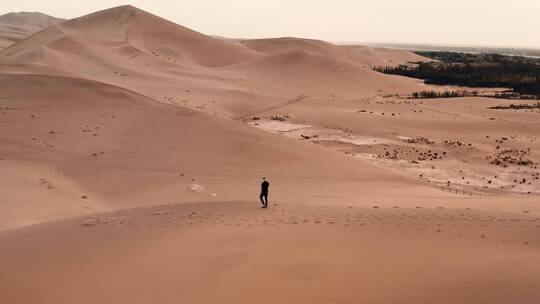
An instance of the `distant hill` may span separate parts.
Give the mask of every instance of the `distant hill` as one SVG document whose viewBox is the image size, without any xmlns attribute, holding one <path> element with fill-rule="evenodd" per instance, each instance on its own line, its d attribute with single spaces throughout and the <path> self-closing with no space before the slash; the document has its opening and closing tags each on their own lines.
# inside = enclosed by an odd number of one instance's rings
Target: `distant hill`
<svg viewBox="0 0 540 304">
<path fill-rule="evenodd" d="M 11 13 L 0 15 L 0 50 L 5 48 L 49 26 L 62 22 L 64 19 L 57 18 L 38 12 L 18 12 L 14 13 Z"/>
</svg>

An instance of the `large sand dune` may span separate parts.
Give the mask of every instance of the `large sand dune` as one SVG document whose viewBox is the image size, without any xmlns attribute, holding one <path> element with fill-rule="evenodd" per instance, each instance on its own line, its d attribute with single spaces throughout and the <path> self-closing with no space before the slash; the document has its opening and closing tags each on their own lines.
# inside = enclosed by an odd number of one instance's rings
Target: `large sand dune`
<svg viewBox="0 0 540 304">
<path fill-rule="evenodd" d="M 289 38 L 236 43 L 216 39 L 190 30 L 129 6 L 124 6 L 73 19 L 46 30 L 14 45 L 0 53 L 0 60 L 10 64 L 13 70 L 26 70 L 35 66 L 51 69 L 49 73 L 68 75 L 104 82 L 127 88 L 160 101 L 190 107 L 198 110 L 230 117 L 236 117 L 266 107 L 268 100 L 280 104 L 301 94 L 325 97 L 335 85 L 340 84 L 339 90 L 351 98 L 376 92 L 390 86 L 399 89 L 402 93 L 421 88 L 415 81 L 381 75 L 370 69 L 382 60 L 388 63 L 405 63 L 413 57 L 418 58 L 405 51 L 393 52 L 391 56 L 381 56 L 372 63 L 369 56 L 358 56 L 347 47 L 342 47 L 323 42 Z"/>
<path fill-rule="evenodd" d="M 419 81 L 375 72 L 370 67 L 428 60 L 407 51 L 336 45 L 322 41 L 296 38 L 241 40 L 212 38 L 127 5 L 62 22 L 0 51 L 0 302 L 4 303 L 255 303 L 537 303 L 540 298 L 538 258 L 540 243 L 539 121 L 538 112 L 493 110 L 487 107 L 507 102 L 488 98 L 465 98 L 449 100 L 410 100 L 405 96 L 428 87 Z M 271 180 L 270 208 L 260 210 L 258 201 L 259 181 L 263 175 Z M 512 162 L 516 159 L 531 161 L 522 166 Z"/>
</svg>

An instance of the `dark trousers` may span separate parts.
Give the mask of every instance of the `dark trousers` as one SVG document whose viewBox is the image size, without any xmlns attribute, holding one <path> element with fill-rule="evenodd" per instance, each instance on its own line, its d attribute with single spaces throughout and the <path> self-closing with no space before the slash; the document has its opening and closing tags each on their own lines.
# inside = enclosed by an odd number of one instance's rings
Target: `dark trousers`
<svg viewBox="0 0 540 304">
<path fill-rule="evenodd" d="M 266 208 L 268 204 L 268 193 L 261 192 L 263 193 L 260 194 L 260 199 L 262 204 L 264 205 L 262 206 Z"/>
</svg>

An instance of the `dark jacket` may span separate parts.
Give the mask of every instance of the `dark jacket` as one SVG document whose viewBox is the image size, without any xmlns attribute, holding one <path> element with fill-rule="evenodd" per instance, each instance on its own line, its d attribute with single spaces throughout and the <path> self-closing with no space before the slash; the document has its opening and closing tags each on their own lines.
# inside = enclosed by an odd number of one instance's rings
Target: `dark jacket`
<svg viewBox="0 0 540 304">
<path fill-rule="evenodd" d="M 263 181 L 261 184 L 261 193 L 268 193 L 269 185 L 270 184 L 266 181 Z"/>
</svg>

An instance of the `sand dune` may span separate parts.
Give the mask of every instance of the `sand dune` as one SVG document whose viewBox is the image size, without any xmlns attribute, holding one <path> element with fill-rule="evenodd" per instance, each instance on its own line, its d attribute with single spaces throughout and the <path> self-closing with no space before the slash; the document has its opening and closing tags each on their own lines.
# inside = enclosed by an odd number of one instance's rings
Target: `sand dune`
<svg viewBox="0 0 540 304">
<path fill-rule="evenodd" d="M 401 50 L 396 50 L 380 48 L 372 48 L 364 46 L 352 45 L 347 45 L 341 46 L 318 40 L 289 37 L 283 38 L 241 40 L 240 42 L 250 48 L 259 52 L 269 54 L 273 54 L 288 51 L 306 51 L 323 56 L 335 58 L 340 58 L 365 67 L 369 67 L 383 65 L 392 65 L 405 64 L 409 62 L 427 61 L 428 59 L 410 52 L 404 52 Z"/>
<path fill-rule="evenodd" d="M 316 54 L 330 56 L 339 56 L 340 48 L 330 43 L 320 40 L 296 38 L 292 37 L 284 37 L 282 38 L 256 39 L 248 40 L 240 40 L 239 42 L 243 44 L 249 48 L 262 53 L 269 54 L 273 54 L 287 51 L 302 50 L 311 52 Z"/>
<path fill-rule="evenodd" d="M 234 118 L 266 107 L 265 100 L 274 100 L 277 105 L 309 91 L 313 98 L 317 90 L 319 97 L 326 97 L 330 86 L 341 84 L 340 90 L 350 98 L 376 92 L 388 86 L 395 87 L 402 93 L 422 89 L 415 81 L 382 75 L 371 70 L 368 56 L 363 62 L 356 60 L 346 48 L 323 42 L 289 38 L 254 41 L 244 41 L 240 44 L 216 39 L 190 30 L 129 6 L 122 6 L 71 20 L 50 28 L 11 47 L 0 53 L 0 60 L 18 67 L 20 72 L 35 66 L 51 68 L 50 74 L 72 75 L 124 87 L 165 103 L 185 106 L 205 112 Z M 397 55 L 383 60 L 401 62 Z M 325 82 L 333 81 L 321 88 L 320 82 Z M 331 74 L 336 71 L 344 72 L 338 76 Z"/>
<path fill-rule="evenodd" d="M 426 86 L 421 81 L 376 73 L 370 67 L 427 60 L 407 51 L 341 45 L 316 40 L 289 38 L 245 40 L 219 39 L 201 34 L 130 6 L 120 6 L 64 22 L 48 28 L 0 51 L 0 216 L 0 303 L 179 303 L 476 303 L 537 303 L 540 296 L 538 259 L 539 237 L 540 152 L 538 110 L 512 111 L 487 109 L 493 105 L 511 102 L 485 98 L 414 100 L 406 98 L 414 91 L 443 88 Z M 262 175 L 271 181 L 270 208 L 259 209 L 258 192 Z M 530 160 L 521 165 L 514 162 L 517 158 Z"/>
<path fill-rule="evenodd" d="M 398 94 L 424 89 L 419 83 L 410 79 L 394 77 L 374 72 L 369 68 L 360 66 L 344 57 L 325 56 L 304 50 L 291 50 L 268 55 L 262 58 L 225 67 L 223 70 L 234 72 L 245 77 L 251 87 L 257 91 L 277 95 L 286 95 L 290 96 L 307 95 L 312 99 L 322 100 L 326 101 L 337 93 L 346 99 L 352 99 L 361 96 L 371 96 L 383 92 Z"/>
<path fill-rule="evenodd" d="M 63 199 L 54 198 L 55 204 L 75 204 L 69 209 L 73 215 L 94 212 L 96 208 L 118 208 L 151 204 L 161 204 L 164 199 L 170 202 L 188 201 L 202 199 L 231 199 L 238 197 L 245 199 L 256 196 L 256 180 L 264 175 L 280 180 L 282 196 L 292 199 L 321 201 L 316 196 L 332 195 L 346 189 L 347 198 L 354 193 L 384 192 L 417 185 L 416 181 L 379 170 L 360 160 L 353 160 L 327 150 L 257 130 L 241 124 L 174 106 L 165 105 L 120 88 L 85 80 L 49 76 L 10 75 L 2 77 L 3 122 L 11 127 L 0 130 L 2 163 L 6 164 L 1 173 L 7 183 L 18 189 L 22 186 L 16 178 L 11 182 L 9 176 L 25 177 L 27 171 L 20 172 L 19 166 L 45 168 L 36 171 L 32 183 L 25 179 L 29 187 L 38 187 L 41 178 L 70 179 L 80 190 L 74 190 Z M 41 196 L 29 196 L 26 191 L 19 191 L 14 200 L 6 197 L 3 206 L 4 221 L 16 222 L 19 216 L 22 223 L 42 221 L 64 217 L 64 213 L 57 211 L 41 201 Z M 394 181 L 393 185 L 370 189 L 369 184 L 372 179 Z M 28 212 L 11 214 L 21 200 L 27 202 Z M 193 191 L 193 185 L 201 185 L 205 191 Z M 335 159 L 332 163 L 324 163 L 328 159 Z"/>
<path fill-rule="evenodd" d="M 35 33 L 54 24 L 64 21 L 63 19 L 56 18 L 37 12 L 19 12 L 17 13 L 9 13 L 0 16 L 0 50 L 1 50 Z"/>
<path fill-rule="evenodd" d="M 272 73 L 272 69 L 277 69 L 281 72 L 288 72 L 297 71 L 293 75 L 297 77 L 303 76 L 302 73 L 310 73 L 320 74 L 360 70 L 362 69 L 354 64 L 339 59 L 339 57 L 323 56 L 303 49 L 301 50 L 291 50 L 274 53 L 254 61 L 243 64 L 238 64 L 236 67 L 240 66 L 240 69 L 242 69 L 242 65 L 246 66 L 243 69 L 255 69 L 266 74 L 267 72 Z"/>
<path fill-rule="evenodd" d="M 402 50 L 382 48 L 375 48 L 357 45 L 346 45 L 342 47 L 348 51 L 355 60 L 369 66 L 378 66 L 393 65 L 406 64 L 410 62 L 430 61 L 431 59 L 426 58 L 410 52 L 403 52 Z"/>
<path fill-rule="evenodd" d="M 535 303 L 539 296 L 538 256 L 538 218 L 526 214 L 469 210 L 332 207 L 309 204 L 278 204 L 263 212 L 253 208 L 252 203 L 227 202 L 170 205 L 107 213 L 21 229 L 0 235 L 0 261 L 5 277 L 0 284 L 0 291 L 9 303 L 93 303 L 106 301 L 140 303 L 156 301 L 162 303 L 208 303 L 218 301 L 226 303 L 330 303 L 355 303 L 364 301 L 382 303 Z M 32 265 L 22 269 L 13 265 Z"/>
<path fill-rule="evenodd" d="M 235 46 L 196 32 L 130 6 L 122 6 L 73 19 L 48 29 L 48 33 L 29 38 L 22 43 L 13 46 L 4 51 L 7 56 L 14 56 L 22 50 L 26 51 L 30 48 L 49 49 L 68 52 L 77 50 L 77 40 L 91 40 L 95 43 L 120 42 L 133 47 L 143 52 L 165 56 L 171 60 L 193 63 L 204 66 L 221 66 L 254 58 L 257 54 L 247 49 Z M 34 58 L 26 63 L 47 63 L 45 58 Z M 63 41 L 65 47 L 57 48 Z"/>
</svg>

